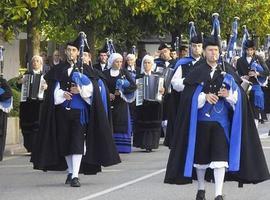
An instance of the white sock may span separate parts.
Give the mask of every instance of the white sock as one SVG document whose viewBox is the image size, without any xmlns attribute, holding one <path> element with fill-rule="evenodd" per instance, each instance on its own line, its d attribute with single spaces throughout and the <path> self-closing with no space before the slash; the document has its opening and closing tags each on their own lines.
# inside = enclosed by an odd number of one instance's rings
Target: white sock
<svg viewBox="0 0 270 200">
<path fill-rule="evenodd" d="M 225 172 L 225 167 L 221 167 L 223 168 L 214 168 L 214 172 L 215 186 L 215 196 L 222 195 L 223 184 L 224 180 Z"/>
<path fill-rule="evenodd" d="M 79 173 L 80 167 L 82 156 L 81 154 L 76 154 L 72 155 L 72 161 L 73 167 L 72 178 L 77 177 L 78 179 L 78 175 Z"/>
<path fill-rule="evenodd" d="M 196 168 L 197 177 L 198 181 L 198 190 L 205 190 L 205 177 L 206 169 L 200 169 Z"/>
<path fill-rule="evenodd" d="M 68 173 L 72 174 L 73 172 L 72 159 L 72 155 L 67 155 L 69 156 L 65 156 L 65 158 L 68 168 Z"/>
</svg>

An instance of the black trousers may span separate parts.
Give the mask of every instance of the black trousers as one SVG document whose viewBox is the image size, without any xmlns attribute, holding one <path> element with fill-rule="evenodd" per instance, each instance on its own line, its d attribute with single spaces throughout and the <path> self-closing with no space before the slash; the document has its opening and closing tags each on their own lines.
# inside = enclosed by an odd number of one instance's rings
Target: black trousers
<svg viewBox="0 0 270 200">
<path fill-rule="evenodd" d="M 3 154 L 5 149 L 6 136 L 7 130 L 7 113 L 6 113 L 2 111 L 0 111 L 0 162 L 3 158 Z"/>
<path fill-rule="evenodd" d="M 60 155 L 65 156 L 73 154 L 83 154 L 84 152 L 85 127 L 81 124 L 80 119 L 80 115 L 81 111 L 79 109 L 75 109 L 67 110 L 61 106 L 60 106 L 56 109 L 57 131 L 57 138 L 59 147 Z"/>
<path fill-rule="evenodd" d="M 213 161 L 223 161 L 228 162 L 228 144 L 225 133 L 223 128 L 218 122 L 200 121 L 199 121 L 197 125 L 196 147 L 195 148 L 195 164 L 208 164 L 212 162 Z"/>
</svg>

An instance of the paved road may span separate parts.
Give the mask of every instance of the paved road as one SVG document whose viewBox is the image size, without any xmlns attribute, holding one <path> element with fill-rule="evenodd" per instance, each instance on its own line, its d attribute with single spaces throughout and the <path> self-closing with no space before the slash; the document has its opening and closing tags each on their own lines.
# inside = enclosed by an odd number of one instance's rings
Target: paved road
<svg viewBox="0 0 270 200">
<path fill-rule="evenodd" d="M 82 187 L 78 188 L 73 188 L 64 184 L 66 175 L 65 172 L 44 172 L 33 170 L 29 160 L 29 156 L 21 154 L 5 157 L 4 161 L 0 163 L 0 200 L 87 200 L 91 199 L 100 200 L 194 200 L 196 191 L 196 182 L 183 186 L 179 186 L 163 184 L 164 174 L 169 152 L 167 148 L 161 145 L 159 149 L 151 153 L 147 153 L 143 152 L 136 148 L 132 154 L 121 154 L 122 163 L 121 164 L 103 169 L 103 172 L 95 176 L 80 176 Z M 270 195 L 269 191 L 270 185 L 270 180 L 263 183 L 255 185 L 247 185 L 239 189 L 236 183 L 228 182 L 224 184 L 224 193 L 226 196 L 226 200 L 261 200 L 270 199 Z M 270 127 L 270 123 L 267 123 L 259 128 L 262 138 L 262 142 L 266 158 L 270 167 L 270 138 L 266 137 L 267 132 Z M 207 191 L 207 199 L 214 199 L 214 184 L 207 183 L 206 189 Z"/>
</svg>

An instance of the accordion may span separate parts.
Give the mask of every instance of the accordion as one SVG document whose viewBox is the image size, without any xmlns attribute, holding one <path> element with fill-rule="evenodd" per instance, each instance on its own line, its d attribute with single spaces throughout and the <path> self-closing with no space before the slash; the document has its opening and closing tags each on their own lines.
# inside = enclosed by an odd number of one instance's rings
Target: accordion
<svg viewBox="0 0 270 200">
<path fill-rule="evenodd" d="M 23 102 L 24 102 L 28 99 L 37 100 L 43 100 L 44 92 L 44 88 L 43 90 L 42 86 L 45 82 L 45 81 L 42 74 L 27 74 L 23 75 L 23 82 L 21 90 L 21 97 L 20 101 Z"/>
<path fill-rule="evenodd" d="M 137 90 L 136 93 L 136 106 L 138 106 L 142 105 L 144 100 L 150 101 L 154 101 L 161 102 L 162 100 L 162 94 L 159 92 L 162 87 L 163 89 L 164 82 L 164 78 L 158 75 L 157 75 L 151 74 L 153 75 L 146 75 L 142 78 L 136 79 Z"/>
</svg>

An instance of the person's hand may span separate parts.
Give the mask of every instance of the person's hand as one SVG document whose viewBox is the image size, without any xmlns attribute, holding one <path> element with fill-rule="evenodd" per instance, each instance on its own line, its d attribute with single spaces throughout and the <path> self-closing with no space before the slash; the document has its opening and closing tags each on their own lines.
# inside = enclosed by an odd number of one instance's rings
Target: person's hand
<svg viewBox="0 0 270 200">
<path fill-rule="evenodd" d="M 245 76 L 241 76 L 241 79 L 249 80 L 249 76 L 247 75 L 243 75 Z"/>
<path fill-rule="evenodd" d="M 163 86 L 161 89 L 160 87 L 159 93 L 163 95 L 165 92 L 165 88 Z"/>
<path fill-rule="evenodd" d="M 219 92 L 218 91 L 218 96 L 221 97 L 225 97 L 225 98 L 229 96 L 229 91 L 225 88 L 221 88 Z"/>
<path fill-rule="evenodd" d="M 26 82 L 26 79 L 25 79 L 21 76 L 17 81 L 18 84 L 22 84 Z"/>
<path fill-rule="evenodd" d="M 46 90 L 48 87 L 49 86 L 45 83 L 44 82 L 41 86 L 41 87 L 42 90 Z"/>
<path fill-rule="evenodd" d="M 80 93 L 79 88 L 77 86 L 73 86 L 70 88 L 70 92 L 73 94 L 77 94 Z"/>
<path fill-rule="evenodd" d="M 249 71 L 249 74 L 248 72 L 249 77 L 257 77 L 257 73 L 254 71 Z"/>
<path fill-rule="evenodd" d="M 67 100 L 71 100 L 72 98 L 72 93 L 65 91 L 64 94 L 64 98 Z"/>
<path fill-rule="evenodd" d="M 114 95 L 117 96 L 121 95 L 120 94 L 119 90 L 115 90 L 115 91 Z"/>
<path fill-rule="evenodd" d="M 115 99 L 115 95 L 110 93 L 109 96 L 110 94 L 110 101 L 116 100 Z"/>
<path fill-rule="evenodd" d="M 206 101 L 210 104 L 216 104 L 218 101 L 219 97 L 216 95 L 212 93 L 208 93 L 207 95 L 206 93 Z"/>
</svg>

